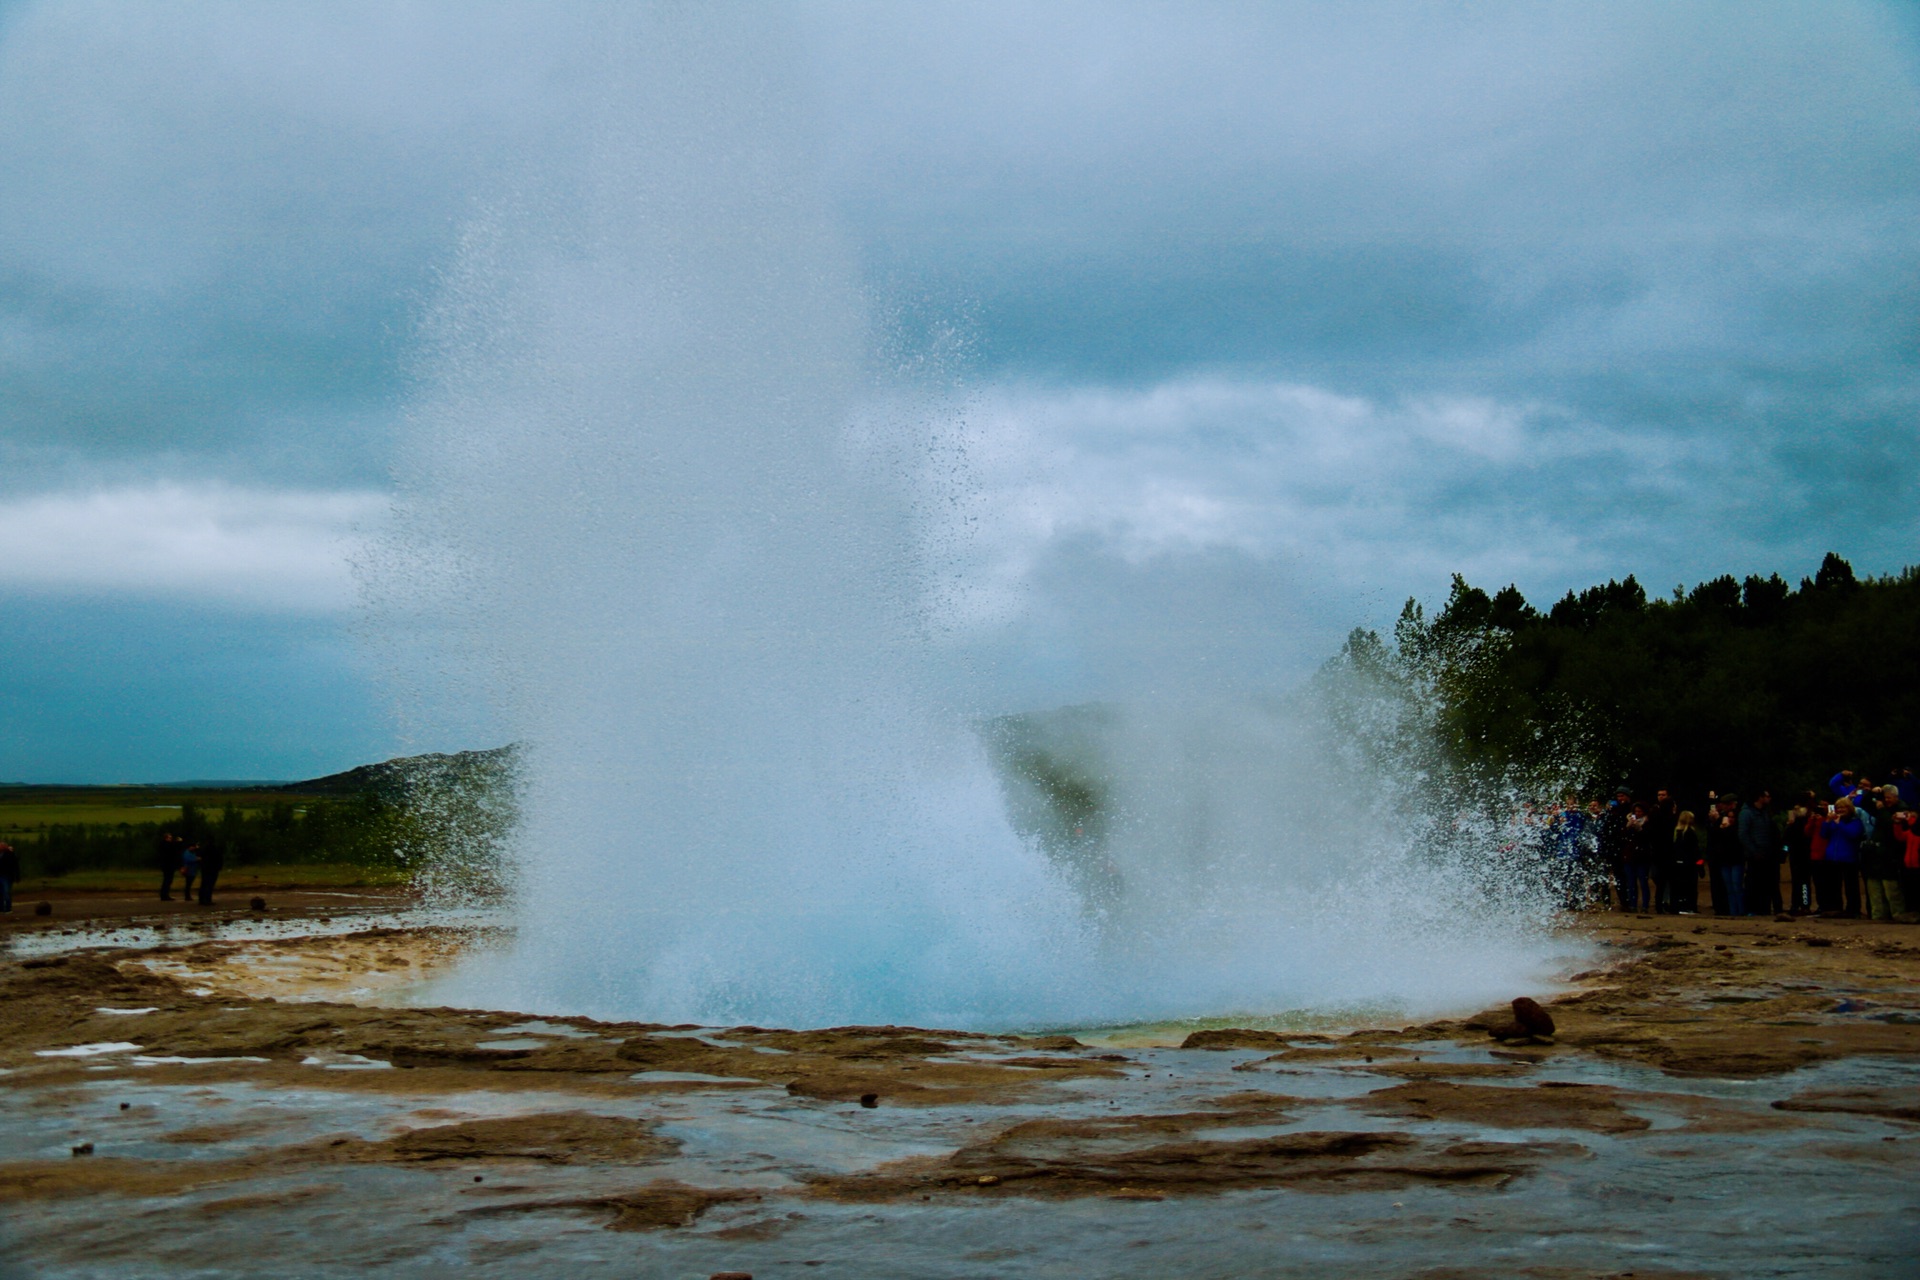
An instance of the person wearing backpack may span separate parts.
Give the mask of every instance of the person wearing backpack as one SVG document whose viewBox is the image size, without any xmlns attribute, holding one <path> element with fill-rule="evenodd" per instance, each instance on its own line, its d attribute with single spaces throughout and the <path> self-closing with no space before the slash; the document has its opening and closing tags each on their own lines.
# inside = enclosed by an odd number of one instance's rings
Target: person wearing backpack
<svg viewBox="0 0 1920 1280">
<path fill-rule="evenodd" d="M 1896 786 L 1885 786 L 1864 808 L 1867 833 L 1860 846 L 1860 863 L 1868 916 L 1872 920 L 1889 922 L 1906 913 L 1900 882 L 1904 850 L 1897 827 L 1901 804 Z"/>
</svg>

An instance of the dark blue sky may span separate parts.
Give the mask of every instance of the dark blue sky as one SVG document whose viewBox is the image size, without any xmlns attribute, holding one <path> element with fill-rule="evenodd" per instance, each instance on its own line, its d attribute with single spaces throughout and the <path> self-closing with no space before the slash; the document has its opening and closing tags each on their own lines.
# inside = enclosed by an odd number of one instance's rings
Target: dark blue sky
<svg viewBox="0 0 1920 1280">
<path fill-rule="evenodd" d="M 1920 68 L 1911 6 L 1815 5 L 813 5 L 740 9 L 741 22 L 783 23 L 821 177 L 871 301 L 883 364 L 937 356 L 980 462 L 966 608 L 1024 678 L 1011 695 L 1055 700 L 1112 690 L 1182 652 L 1177 632 L 1211 629 L 1234 660 L 1289 678 L 1330 651 L 1346 628 L 1442 593 L 1452 570 L 1541 597 L 1629 571 L 1656 588 L 1726 572 L 1808 573 L 1828 548 L 1877 573 L 1912 563 L 1920 517 Z M 420 320 L 470 223 L 516 197 L 531 158 L 566 153 L 593 85 L 596 12 L 557 6 L 70 4 L 0 7 L 0 780 L 306 776 L 401 750 L 465 745 L 485 724 L 396 720 L 349 570 L 385 521 Z"/>
</svg>

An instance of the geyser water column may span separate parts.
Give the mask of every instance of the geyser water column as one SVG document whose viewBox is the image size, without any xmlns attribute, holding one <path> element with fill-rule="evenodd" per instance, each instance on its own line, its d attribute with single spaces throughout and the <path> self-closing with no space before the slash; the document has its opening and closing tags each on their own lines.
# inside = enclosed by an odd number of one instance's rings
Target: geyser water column
<svg viewBox="0 0 1920 1280">
<path fill-rule="evenodd" d="M 431 318 L 401 480 L 409 517 L 376 595 L 419 605 L 452 640 L 446 679 L 496 703 L 526 750 L 512 945 L 474 959 L 434 1000 L 673 1022 L 1000 1027 L 1066 1026 L 1333 1007 L 1420 1011 L 1473 1002 L 1539 973 L 1542 953 L 1524 918 L 1502 916 L 1491 931 L 1368 805 L 1383 779 L 1327 769 L 1332 756 L 1309 722 L 1282 707 L 1132 709 L 1040 748 L 1091 760 L 1109 802 L 1097 845 L 1053 842 L 1007 816 L 1024 783 L 995 769 L 923 639 L 927 549 L 940 539 L 914 509 L 932 451 L 910 415 L 878 416 L 856 275 L 816 186 L 810 144 L 765 10 L 663 5 L 619 10 L 589 36 L 580 126 L 524 174 L 497 212 L 475 221 Z"/>
<path fill-rule="evenodd" d="M 851 265 L 826 215 L 773 34 L 740 11 L 675 5 L 624 13 L 601 28 L 577 156 L 531 177 L 511 208 L 474 225 L 434 315 L 404 474 L 414 566 L 440 566 L 410 588 L 429 592 L 526 748 L 516 945 L 462 975 L 460 997 L 491 1004 L 680 1020 L 812 1023 L 897 1019 L 970 1024 L 1058 1015 L 1052 981 L 1076 966 L 1076 912 L 1043 858 L 1012 834 L 979 747 L 926 683 L 915 640 L 917 575 L 901 440 L 847 431 L 863 388 L 864 323 Z"/>
</svg>

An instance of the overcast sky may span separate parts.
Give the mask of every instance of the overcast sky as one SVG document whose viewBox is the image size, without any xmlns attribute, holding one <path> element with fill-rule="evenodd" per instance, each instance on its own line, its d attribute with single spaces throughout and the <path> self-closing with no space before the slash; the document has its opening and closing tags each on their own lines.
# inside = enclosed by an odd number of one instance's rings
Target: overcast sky
<svg viewBox="0 0 1920 1280">
<path fill-rule="evenodd" d="M 1920 560 L 1920 23 L 1910 5 L 1813 4 L 818 4 L 737 9 L 741 23 L 783 22 L 829 193 L 893 356 L 942 352 L 976 471 L 966 605 L 1019 674 L 1010 696 L 1059 701 L 1121 689 L 1202 628 L 1283 683 L 1330 652 L 1350 625 L 1388 622 L 1408 594 L 1437 599 L 1455 570 L 1491 587 L 1514 581 L 1537 601 L 1629 571 L 1656 590 L 1729 571 L 1809 574 L 1828 548 L 1877 573 Z M 406 736 L 362 642 L 350 565 L 386 520 L 419 323 L 468 223 L 514 193 L 528 155 L 562 144 L 591 89 L 592 14 L 543 5 L 65 3 L 0 5 L 0 781 L 308 776 L 405 750 L 489 744 Z"/>
</svg>

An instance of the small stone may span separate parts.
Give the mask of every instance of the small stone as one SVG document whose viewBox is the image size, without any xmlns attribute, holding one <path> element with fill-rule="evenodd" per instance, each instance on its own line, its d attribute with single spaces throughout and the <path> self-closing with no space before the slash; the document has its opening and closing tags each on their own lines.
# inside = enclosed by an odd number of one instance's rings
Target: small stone
<svg viewBox="0 0 1920 1280">
<path fill-rule="evenodd" d="M 90 1142 L 76 1145 L 71 1148 L 72 1155 L 76 1157 L 93 1155 L 95 1147 L 93 1143 Z"/>
<path fill-rule="evenodd" d="M 879 1094 L 870 1092 L 861 1095 L 859 1099 L 860 1105 L 865 1108 L 875 1108 L 878 1106 Z"/>
<path fill-rule="evenodd" d="M 124 1112 L 130 1109 L 130 1103 L 122 1102 L 119 1105 L 119 1110 Z"/>
<path fill-rule="evenodd" d="M 1543 1037 L 1554 1035 L 1556 1027 L 1553 1018 L 1540 1004 L 1531 998 L 1522 996 L 1514 999 L 1511 1004 L 1515 1021 L 1530 1034 Z"/>
<path fill-rule="evenodd" d="M 483 1176 L 479 1175 L 475 1175 L 473 1178 L 473 1182 L 477 1184 L 483 1182 Z"/>
<path fill-rule="evenodd" d="M 987 1174 L 981 1175 L 975 1180 L 978 1186 L 991 1186 L 996 1185 L 1002 1180 L 996 1175 Z"/>
<path fill-rule="evenodd" d="M 1833 944 L 1831 939 L 1822 937 L 1814 937 L 1810 936 L 1803 939 L 1805 945 L 1811 947 L 1831 947 Z"/>
<path fill-rule="evenodd" d="M 53 910 L 51 902 L 42 901 L 36 904 L 34 910 L 34 914 L 39 917 L 44 917 L 51 916 Z"/>
<path fill-rule="evenodd" d="M 709 1280 L 753 1280 L 752 1273 L 739 1271 L 728 1271 L 724 1272 L 712 1273 Z"/>
<path fill-rule="evenodd" d="M 267 903 L 263 896 L 253 896 L 249 902 L 249 907 L 251 911 L 258 912 L 263 912 L 267 910 Z"/>
</svg>

